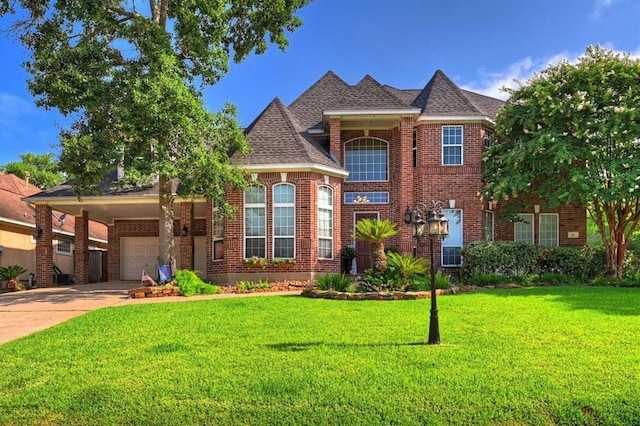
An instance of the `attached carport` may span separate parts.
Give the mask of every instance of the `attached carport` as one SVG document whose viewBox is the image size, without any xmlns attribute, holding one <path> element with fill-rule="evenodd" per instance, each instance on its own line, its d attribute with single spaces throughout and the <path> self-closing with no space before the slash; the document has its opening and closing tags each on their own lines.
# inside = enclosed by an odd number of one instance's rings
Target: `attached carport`
<svg viewBox="0 0 640 426">
<path fill-rule="evenodd" d="M 89 263 L 87 229 L 89 219 L 105 224 L 108 228 L 108 246 L 107 277 L 108 281 L 129 280 L 140 280 L 144 268 L 151 276 L 157 276 L 158 239 L 159 229 L 158 219 L 159 215 L 158 190 L 157 185 L 120 187 L 108 182 L 101 186 L 102 195 L 85 195 L 79 200 L 75 194 L 71 183 L 66 183 L 26 198 L 36 208 L 36 228 L 41 230 L 36 241 L 36 277 L 39 286 L 54 286 L 52 256 L 51 213 L 52 209 L 75 216 L 75 284 L 88 284 Z M 187 200 L 176 196 L 174 200 L 174 237 L 177 268 L 200 270 L 202 276 L 206 276 L 207 230 L 211 226 L 206 219 L 212 213 L 205 199 Z M 109 182 L 115 181 L 116 176 L 114 171 Z M 174 184 L 174 195 L 178 187 Z"/>
</svg>

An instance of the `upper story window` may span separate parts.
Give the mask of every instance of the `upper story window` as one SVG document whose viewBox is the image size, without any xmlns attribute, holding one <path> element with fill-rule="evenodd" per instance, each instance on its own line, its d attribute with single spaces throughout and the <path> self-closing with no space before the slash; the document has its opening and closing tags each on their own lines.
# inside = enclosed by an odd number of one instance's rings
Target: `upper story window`
<svg viewBox="0 0 640 426">
<path fill-rule="evenodd" d="M 295 187 L 291 184 L 282 183 L 273 186 L 273 258 L 295 258 Z"/>
<path fill-rule="evenodd" d="M 388 151 L 387 142 L 379 139 L 366 137 L 352 140 L 345 143 L 344 147 L 345 167 L 349 172 L 349 177 L 345 180 L 349 182 L 380 181 L 388 181 Z"/>
<path fill-rule="evenodd" d="M 463 125 L 449 125 L 447 126 L 442 126 L 442 165 L 463 165 Z"/>
<path fill-rule="evenodd" d="M 318 259 L 333 259 L 333 235 L 334 231 L 333 220 L 333 189 L 327 186 L 320 186 L 318 189 Z"/>
<path fill-rule="evenodd" d="M 252 185 L 244 192 L 245 234 L 245 259 L 254 256 L 266 258 L 266 206 L 265 187 L 258 185 Z"/>
</svg>

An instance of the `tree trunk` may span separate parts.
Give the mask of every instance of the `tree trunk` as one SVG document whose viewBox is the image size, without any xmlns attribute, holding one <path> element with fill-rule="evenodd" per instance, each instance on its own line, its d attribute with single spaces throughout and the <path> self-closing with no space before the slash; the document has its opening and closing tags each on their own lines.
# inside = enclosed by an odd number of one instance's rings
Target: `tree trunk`
<svg viewBox="0 0 640 426">
<path fill-rule="evenodd" d="M 159 265 L 170 265 L 173 276 L 176 269 L 175 252 L 173 230 L 173 224 L 174 218 L 173 205 L 174 199 L 172 191 L 172 179 L 166 176 L 160 176 L 159 181 L 159 255 L 158 259 Z"/>
<path fill-rule="evenodd" d="M 371 251 L 372 265 L 373 269 L 376 274 L 381 274 L 385 272 L 387 268 L 387 260 L 386 255 L 384 249 L 384 244 L 381 242 L 371 242 Z"/>
</svg>

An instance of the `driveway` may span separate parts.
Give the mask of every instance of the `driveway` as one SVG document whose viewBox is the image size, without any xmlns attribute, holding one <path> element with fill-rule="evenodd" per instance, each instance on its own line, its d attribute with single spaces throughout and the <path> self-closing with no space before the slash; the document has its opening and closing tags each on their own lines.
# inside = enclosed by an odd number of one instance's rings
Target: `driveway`
<svg viewBox="0 0 640 426">
<path fill-rule="evenodd" d="M 129 299 L 127 290 L 139 287 L 139 282 L 124 282 L 118 281 L 92 284 L 55 287 L 0 294 L 0 344 L 34 333 L 88 312 L 105 307 L 128 304 L 181 302 L 206 299 L 236 297 L 241 295 L 223 294 L 206 296 Z M 240 296 L 246 297 L 268 295 L 299 294 L 298 290 L 288 292 L 250 293 Z"/>
</svg>

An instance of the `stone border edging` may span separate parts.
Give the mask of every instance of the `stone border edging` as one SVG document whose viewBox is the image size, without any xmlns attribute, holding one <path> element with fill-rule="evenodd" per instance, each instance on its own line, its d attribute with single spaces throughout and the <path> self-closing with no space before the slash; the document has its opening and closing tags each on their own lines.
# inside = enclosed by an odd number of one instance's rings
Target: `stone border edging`
<svg viewBox="0 0 640 426">
<path fill-rule="evenodd" d="M 430 298 L 430 291 L 414 292 L 403 292 L 399 291 L 389 292 L 377 292 L 353 293 L 321 290 L 311 287 L 307 287 L 302 292 L 300 296 L 312 298 L 320 298 L 336 300 L 352 300 L 356 301 L 363 300 L 414 300 Z M 453 294 L 453 291 L 449 289 L 445 290 L 438 289 L 436 292 L 436 296 Z"/>
</svg>

